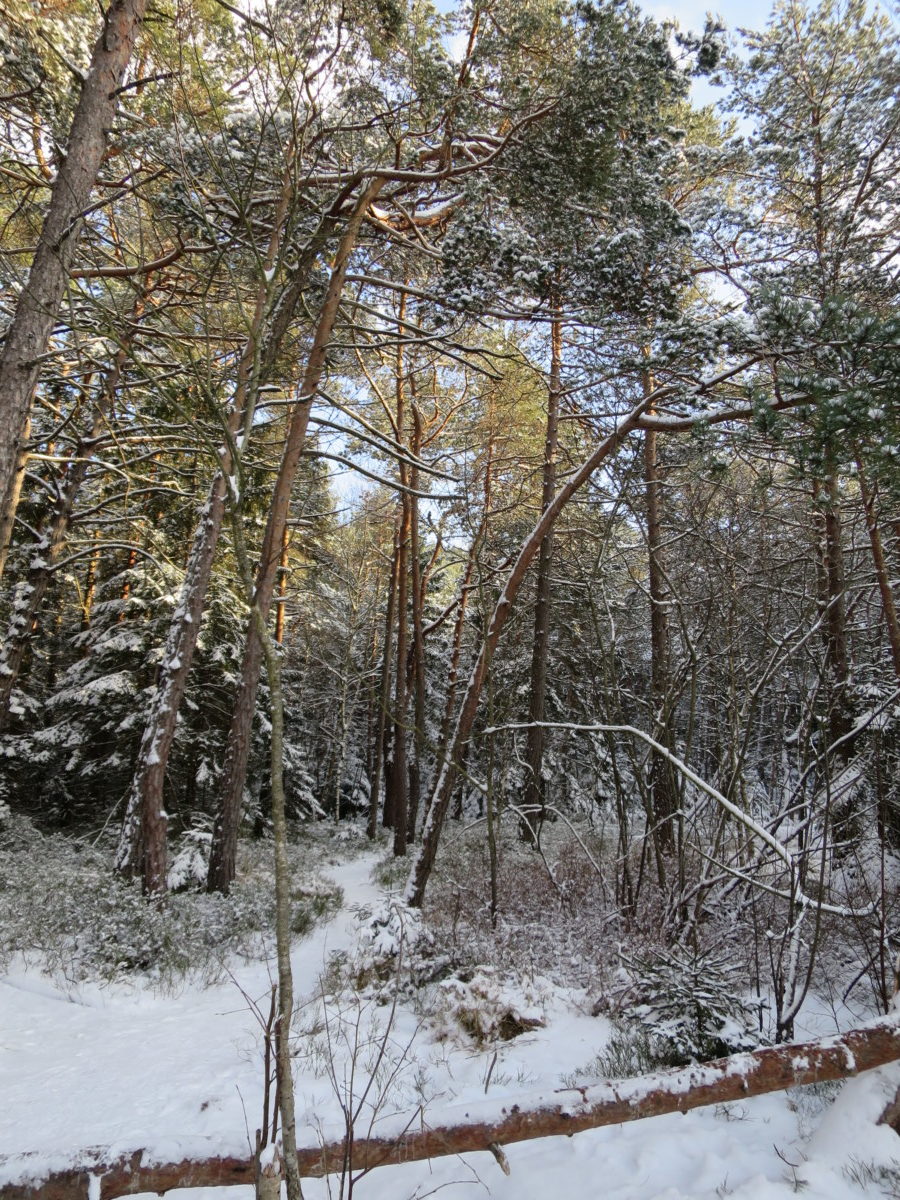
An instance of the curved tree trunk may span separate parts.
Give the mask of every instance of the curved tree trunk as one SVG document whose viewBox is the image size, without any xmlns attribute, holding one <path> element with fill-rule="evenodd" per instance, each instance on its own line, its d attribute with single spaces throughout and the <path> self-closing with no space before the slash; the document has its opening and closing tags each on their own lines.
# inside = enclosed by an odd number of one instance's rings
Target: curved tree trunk
<svg viewBox="0 0 900 1200">
<path fill-rule="evenodd" d="M 435 860 L 441 832 L 464 750 L 474 723 L 489 665 L 529 568 L 537 555 L 544 538 L 553 527 L 567 503 L 602 464 L 640 424 L 642 415 L 651 407 L 656 396 L 652 394 L 644 397 L 602 442 L 558 492 L 543 513 L 535 529 L 523 545 L 508 577 L 490 620 L 487 633 L 472 671 L 445 760 L 438 775 L 428 809 L 422 843 L 412 868 L 405 892 L 405 900 L 413 907 L 420 907 Z"/>
</svg>

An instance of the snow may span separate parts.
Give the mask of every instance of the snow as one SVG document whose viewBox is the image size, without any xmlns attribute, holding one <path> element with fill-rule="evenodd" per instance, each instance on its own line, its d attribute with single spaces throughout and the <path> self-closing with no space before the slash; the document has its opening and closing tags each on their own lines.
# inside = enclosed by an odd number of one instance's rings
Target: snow
<svg viewBox="0 0 900 1200">
<path fill-rule="evenodd" d="M 0 1097 L 0 1183 L 64 1165 L 87 1147 L 106 1146 L 112 1155 L 145 1147 L 156 1162 L 212 1153 L 247 1155 L 261 1110 L 261 1031 L 249 999 L 266 1012 L 274 968 L 260 962 L 234 966 L 229 984 L 162 995 L 143 985 L 65 988 L 18 964 L 0 982 Z M 542 1200 L 558 1194 L 618 1200 L 789 1200 L 801 1186 L 815 1200 L 844 1200 L 884 1192 L 878 1173 L 900 1158 L 900 1141 L 891 1129 L 874 1123 L 900 1083 L 900 1063 L 850 1080 L 832 1107 L 805 1094 L 778 1093 L 737 1103 L 503 1147 L 511 1175 L 490 1152 L 377 1169 L 356 1184 L 359 1200 L 405 1200 L 442 1190 L 447 1198 L 488 1195 L 496 1200 Z M 386 1089 L 374 1088 L 368 1116 L 385 1128 L 425 1107 L 425 1119 L 451 1110 L 471 1117 L 531 1096 L 580 1108 L 578 1092 L 560 1095 L 564 1076 L 576 1074 L 596 1055 L 610 1029 L 607 1020 L 589 1016 L 585 997 L 540 986 L 533 1015 L 546 1023 L 514 1039 L 478 1050 L 460 1038 L 443 1039 L 406 1002 L 398 1005 L 386 1043 L 399 1068 Z M 298 1040 L 297 1075 L 298 1140 L 305 1144 L 342 1135 L 343 1121 L 335 1092 L 350 1076 L 346 1045 L 361 1041 L 357 1073 L 384 1031 L 391 1006 L 329 998 L 324 1035 L 316 980 L 329 953 L 353 951 L 362 925 L 385 901 L 370 876 L 375 856 L 367 853 L 330 868 L 345 897 L 342 910 L 295 947 L 293 957 L 299 1028 L 319 1028 Z M 251 1187 L 171 1192 L 178 1200 L 251 1200 Z M 307 1200 L 326 1200 L 329 1181 L 305 1180 Z M 812 1013 L 816 1033 L 828 1033 L 823 1013 Z"/>
</svg>

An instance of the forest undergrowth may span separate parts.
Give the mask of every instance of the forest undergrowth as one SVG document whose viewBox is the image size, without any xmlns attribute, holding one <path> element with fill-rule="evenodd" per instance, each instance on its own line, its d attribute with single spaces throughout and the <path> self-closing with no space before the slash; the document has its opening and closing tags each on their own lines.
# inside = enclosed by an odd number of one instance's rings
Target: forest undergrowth
<svg viewBox="0 0 900 1200">
<path fill-rule="evenodd" d="M 438 1041 L 451 1038 L 483 1049 L 543 1026 L 559 1001 L 612 1022 L 612 1033 L 598 1056 L 567 1082 L 600 1076 L 623 1077 L 786 1040 L 808 995 L 844 1024 L 848 1012 L 860 1018 L 879 1010 L 884 962 L 866 949 L 878 944 L 885 911 L 867 912 L 866 871 L 847 863 L 831 871 L 832 895 L 840 874 L 845 902 L 855 918 L 800 907 L 787 924 L 777 876 L 770 871 L 769 891 L 702 876 L 702 864 L 685 859 L 677 889 L 650 871 L 648 853 L 636 842 L 626 865 L 601 826 L 547 822 L 537 849 L 523 843 L 515 819 L 497 822 L 494 861 L 481 822 L 453 824 L 423 910 L 410 910 L 400 899 L 410 860 L 385 855 L 372 875 L 383 896 L 379 903 L 358 909 L 358 945 L 323 962 L 322 994 L 340 1002 L 411 1005 Z M 184 837 L 171 869 L 180 875 L 165 904 L 148 905 L 137 884 L 109 871 L 113 840 L 42 833 L 24 817 L 7 814 L 0 825 L 0 964 L 7 970 L 18 957 L 66 984 L 142 981 L 165 990 L 219 983 L 236 960 L 264 959 L 272 953 L 271 843 L 267 838 L 241 840 L 237 880 L 227 896 L 204 890 L 208 836 L 200 830 Z M 372 847 L 357 823 L 324 821 L 294 825 L 290 848 L 293 935 L 300 939 L 341 908 L 342 894 L 327 872 Z M 639 882 L 639 895 L 629 904 L 622 895 L 622 876 Z M 897 902 L 895 888 L 885 891 L 886 907 Z"/>
</svg>

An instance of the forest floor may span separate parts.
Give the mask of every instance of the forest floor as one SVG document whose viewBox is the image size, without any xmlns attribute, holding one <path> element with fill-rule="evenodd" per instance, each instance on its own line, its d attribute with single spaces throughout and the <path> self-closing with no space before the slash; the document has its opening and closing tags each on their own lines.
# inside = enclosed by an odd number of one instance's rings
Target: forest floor
<svg viewBox="0 0 900 1200">
<path fill-rule="evenodd" d="M 33 1151 L 32 1166 L 62 1168 L 84 1147 L 106 1145 L 115 1153 L 146 1147 L 162 1161 L 195 1154 L 248 1154 L 263 1104 L 262 1031 L 253 1005 L 267 1013 L 273 966 L 259 961 L 234 965 L 226 982 L 161 991 L 145 983 L 59 984 L 17 958 L 0 983 L 0 1161 L 0 1182 L 15 1177 L 15 1155 Z M 890 1129 L 873 1125 L 885 1092 L 900 1083 L 900 1063 L 837 1087 L 797 1089 L 728 1105 L 508 1146 L 509 1178 L 488 1153 L 377 1169 L 354 1186 L 358 1200 L 405 1200 L 441 1192 L 447 1198 L 487 1195 L 497 1200 L 545 1200 L 556 1195 L 595 1200 L 784 1200 L 800 1191 L 822 1200 L 900 1194 L 900 1142 Z M 369 851 L 343 854 L 335 841 L 321 867 L 343 890 L 342 908 L 295 944 L 293 962 L 298 998 L 297 1079 L 298 1141 L 306 1144 L 343 1135 L 339 1094 L 352 1076 L 357 1096 L 375 1067 L 369 1120 L 484 1099 L 558 1088 L 594 1058 L 611 1033 L 609 1020 L 591 1015 L 587 996 L 579 989 L 543 986 L 536 1000 L 546 1024 L 506 1041 L 478 1046 L 448 1019 L 409 996 L 394 1008 L 371 990 L 363 997 L 340 985 L 335 961 L 352 962 L 361 933 L 385 897 L 373 874 L 379 856 Z M 251 1188 L 169 1192 L 180 1200 L 250 1200 Z M 797 1035 L 831 1033 L 834 1017 L 812 1002 Z M 307 1200 L 348 1194 L 334 1178 L 303 1181 Z"/>
</svg>

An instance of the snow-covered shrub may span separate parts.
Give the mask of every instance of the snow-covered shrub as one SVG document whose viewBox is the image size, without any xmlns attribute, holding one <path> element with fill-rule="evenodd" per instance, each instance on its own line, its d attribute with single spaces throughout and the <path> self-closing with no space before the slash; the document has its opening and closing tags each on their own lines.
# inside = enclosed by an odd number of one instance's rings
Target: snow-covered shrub
<svg viewBox="0 0 900 1200">
<path fill-rule="evenodd" d="M 0 830 L 0 967 L 17 953 L 37 962 L 46 972 L 73 982 L 88 980 L 110 981 L 139 973 L 166 987 L 187 976 L 208 983 L 220 978 L 229 958 L 267 953 L 274 931 L 274 897 L 270 874 L 245 862 L 228 896 L 189 890 L 170 896 L 164 905 L 149 903 L 141 894 L 139 884 L 113 875 L 108 852 L 56 835 L 45 837 L 19 828 L 7 834 Z M 292 929 L 302 934 L 340 902 L 340 891 L 312 874 L 304 852 L 293 852 L 292 874 L 303 877 L 303 885 L 292 889 Z"/>
<path fill-rule="evenodd" d="M 632 1078 L 651 1073 L 661 1065 L 654 1053 L 648 1032 L 639 1024 L 614 1023 L 608 1041 L 602 1051 L 581 1068 L 562 1077 L 561 1082 L 568 1087 L 578 1087 L 605 1079 L 614 1080 Z"/>
<path fill-rule="evenodd" d="M 361 909 L 358 914 L 362 926 L 356 949 L 352 957 L 334 964 L 340 977 L 335 983 L 348 982 L 357 993 L 371 995 L 386 1002 L 396 994 L 415 996 L 421 988 L 443 976 L 453 966 L 450 957 L 436 950 L 434 939 L 424 923 L 421 911 L 410 908 L 400 901 L 388 900 L 373 910 Z"/>
<path fill-rule="evenodd" d="M 388 893 L 395 893 L 402 890 L 409 875 L 409 863 L 407 859 L 395 857 L 391 851 L 374 866 L 372 875 L 375 882 Z"/>
<path fill-rule="evenodd" d="M 524 981 L 505 976 L 491 967 L 483 966 L 473 973 L 464 972 L 441 983 L 434 1003 L 440 1032 L 449 1034 L 448 1019 L 479 1046 L 502 1040 L 510 1040 L 525 1032 L 542 1027 L 545 1023 L 543 1004 L 544 995 L 539 981 Z"/>
<path fill-rule="evenodd" d="M 620 1013 L 625 1022 L 639 1028 L 646 1037 L 650 1057 L 657 1065 L 674 1066 L 711 1059 L 758 1046 L 761 1039 L 754 1027 L 756 1014 L 735 984 L 740 967 L 732 960 L 714 951 L 676 947 L 644 959 L 624 959 L 624 975 Z"/>
<path fill-rule="evenodd" d="M 583 846 L 562 820 L 543 827 L 541 856 L 533 852 L 520 839 L 515 818 L 504 820 L 498 832 L 498 909 L 495 921 L 491 920 L 490 864 L 482 825 L 443 845 L 425 900 L 425 920 L 438 948 L 458 966 L 472 969 L 485 962 L 522 979 L 543 975 L 561 987 L 583 988 L 594 992 L 605 983 L 611 967 L 615 966 L 624 929 L 607 881 L 594 864 L 605 868 L 608 855 L 615 847 L 604 848 L 600 837 L 583 824 L 577 827 Z M 650 905 L 652 894 L 649 886 L 641 914 L 649 923 L 657 910 Z"/>
<path fill-rule="evenodd" d="M 211 833 L 205 830 L 194 829 L 183 834 L 173 855 L 167 876 L 167 885 L 170 892 L 177 892 L 203 885 L 206 881 L 211 840 Z"/>
</svg>

